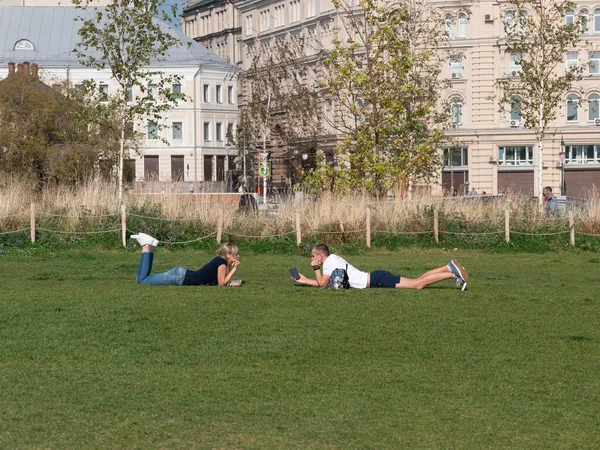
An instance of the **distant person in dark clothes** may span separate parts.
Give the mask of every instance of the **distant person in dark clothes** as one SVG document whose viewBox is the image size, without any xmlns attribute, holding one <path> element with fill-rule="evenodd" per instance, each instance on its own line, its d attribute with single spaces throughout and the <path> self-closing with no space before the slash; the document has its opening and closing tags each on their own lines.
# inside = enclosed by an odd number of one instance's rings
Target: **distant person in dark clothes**
<svg viewBox="0 0 600 450">
<path fill-rule="evenodd" d="M 258 213 L 258 207 L 255 199 L 253 195 L 248 192 L 248 190 L 244 190 L 244 193 L 240 197 L 238 208 L 240 212 L 247 212 Z"/>
<path fill-rule="evenodd" d="M 143 233 L 139 233 L 130 237 L 136 239 L 142 247 L 142 253 L 137 273 L 136 280 L 137 284 L 152 285 L 176 285 L 181 286 L 214 285 L 225 286 L 229 283 L 239 264 L 239 252 L 238 247 L 230 243 L 226 243 L 221 246 L 219 250 L 219 255 L 197 271 L 192 271 L 179 266 L 173 268 L 166 272 L 150 275 L 152 269 L 154 250 L 160 241 L 149 235 Z"/>
</svg>

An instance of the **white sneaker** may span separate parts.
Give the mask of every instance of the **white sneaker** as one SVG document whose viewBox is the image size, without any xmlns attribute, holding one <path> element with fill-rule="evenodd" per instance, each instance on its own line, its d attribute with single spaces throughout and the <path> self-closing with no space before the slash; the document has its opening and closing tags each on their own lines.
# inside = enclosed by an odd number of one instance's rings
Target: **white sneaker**
<svg viewBox="0 0 600 450">
<path fill-rule="evenodd" d="M 140 245 L 142 246 L 146 245 L 150 245 L 154 247 L 158 246 L 158 245 L 160 241 L 147 234 L 143 233 L 137 233 L 139 234 L 131 235 L 130 238 L 137 240 Z"/>
</svg>

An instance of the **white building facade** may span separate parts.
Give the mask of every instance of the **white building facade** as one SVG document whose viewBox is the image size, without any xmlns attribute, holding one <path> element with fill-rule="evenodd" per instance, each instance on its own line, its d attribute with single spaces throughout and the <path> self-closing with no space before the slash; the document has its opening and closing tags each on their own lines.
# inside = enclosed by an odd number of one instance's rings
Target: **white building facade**
<svg viewBox="0 0 600 450">
<path fill-rule="evenodd" d="M 153 62 L 150 68 L 167 74 L 176 74 L 182 77 L 180 84 L 172 88 L 186 95 L 186 100 L 178 103 L 176 107 L 164 114 L 161 123 L 167 126 L 160 135 L 168 144 L 159 139 L 151 124 L 136 124 L 137 128 L 147 129 L 146 140 L 140 155 L 130 155 L 126 164 L 133 179 L 153 181 L 194 183 L 194 189 L 202 182 L 206 189 L 224 190 L 227 173 L 233 167 L 233 160 L 237 152 L 227 140 L 228 131 L 234 128 L 237 118 L 237 87 L 234 78 L 236 68 L 176 30 L 169 30 L 185 44 L 170 51 L 165 60 Z M 0 39 L 1 58 L 0 79 L 7 76 L 9 62 L 37 64 L 42 81 L 49 85 L 62 80 L 68 80 L 74 86 L 88 79 L 93 79 L 101 90 L 110 94 L 117 89 L 109 70 L 99 71 L 80 65 L 73 50 L 79 41 L 77 30 L 81 23 L 74 20 L 80 12 L 72 7 L 0 7 L 0 24 L 6 32 Z M 136 90 L 134 86 L 131 100 L 135 102 Z"/>
</svg>

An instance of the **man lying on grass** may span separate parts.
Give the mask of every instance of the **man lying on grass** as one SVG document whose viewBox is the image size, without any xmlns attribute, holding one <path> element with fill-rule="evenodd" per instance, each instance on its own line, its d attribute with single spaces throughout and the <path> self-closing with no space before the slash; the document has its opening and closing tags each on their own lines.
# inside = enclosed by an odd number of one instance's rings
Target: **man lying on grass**
<svg viewBox="0 0 600 450">
<path fill-rule="evenodd" d="M 336 269 L 346 270 L 350 288 L 395 288 L 422 289 L 432 284 L 449 279 L 454 278 L 458 287 L 463 291 L 467 289 L 468 273 L 454 258 L 447 265 L 429 271 L 414 279 L 399 276 L 383 270 L 377 270 L 369 273 L 358 270 L 341 257 L 330 253 L 328 246 L 324 244 L 318 244 L 311 250 L 311 265 L 315 271 L 316 280 L 310 279 L 301 274 L 295 282 L 325 289 L 330 283 L 330 278 Z"/>
<path fill-rule="evenodd" d="M 166 272 L 157 274 L 150 275 L 152 267 L 155 247 L 158 245 L 159 241 L 151 236 L 143 233 L 139 233 L 130 237 L 137 240 L 142 247 L 142 254 L 138 268 L 136 280 L 138 284 L 153 285 L 215 285 L 224 286 L 228 285 L 239 264 L 239 251 L 237 246 L 230 243 L 226 243 L 221 246 L 219 250 L 218 256 L 213 259 L 199 270 L 193 271 L 187 269 L 179 266 L 173 268 Z"/>
</svg>

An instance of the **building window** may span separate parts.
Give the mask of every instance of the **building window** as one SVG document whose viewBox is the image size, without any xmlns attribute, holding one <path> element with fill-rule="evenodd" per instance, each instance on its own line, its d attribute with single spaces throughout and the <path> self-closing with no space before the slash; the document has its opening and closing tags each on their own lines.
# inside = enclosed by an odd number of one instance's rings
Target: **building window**
<svg viewBox="0 0 600 450">
<path fill-rule="evenodd" d="M 205 141 L 211 141 L 211 135 L 210 131 L 211 127 L 211 123 L 209 122 L 204 122 L 203 125 L 203 137 Z"/>
<path fill-rule="evenodd" d="M 444 167 L 468 167 L 468 148 L 463 147 L 461 148 L 447 148 L 443 150 L 443 157 Z"/>
<path fill-rule="evenodd" d="M 567 97 L 566 107 L 567 113 L 567 122 L 574 122 L 578 121 L 578 112 L 579 100 L 576 94 L 569 94 Z"/>
<path fill-rule="evenodd" d="M 514 11 L 507 11 L 505 15 L 504 22 L 505 30 L 509 32 L 513 30 L 515 17 L 514 16 Z"/>
<path fill-rule="evenodd" d="M 217 122 L 216 125 L 216 139 L 218 142 L 222 142 L 223 140 L 223 125 L 221 122 Z"/>
<path fill-rule="evenodd" d="M 233 86 L 228 86 L 228 103 L 230 104 L 234 104 L 234 93 Z"/>
<path fill-rule="evenodd" d="M 215 99 L 217 103 L 222 103 L 222 87 L 221 85 L 217 85 L 215 89 Z"/>
<path fill-rule="evenodd" d="M 147 125 L 147 139 L 150 140 L 157 140 L 158 138 L 158 125 L 157 123 L 153 121 L 149 121 Z"/>
<path fill-rule="evenodd" d="M 450 74 L 451 79 L 458 79 L 463 78 L 463 72 L 462 57 L 460 56 L 452 56 L 450 59 Z"/>
<path fill-rule="evenodd" d="M 579 15 L 581 22 L 581 32 L 585 34 L 586 33 L 588 32 L 589 28 L 589 12 L 586 10 L 582 10 L 579 14 Z"/>
<path fill-rule="evenodd" d="M 274 8 L 274 27 L 280 27 L 284 25 L 285 23 L 285 14 L 284 5 L 279 5 Z"/>
<path fill-rule="evenodd" d="M 300 0 L 295 0 L 290 2 L 290 8 L 291 12 L 290 17 L 290 22 L 292 23 L 296 22 L 300 20 Z"/>
<path fill-rule="evenodd" d="M 451 125 L 455 127 L 461 125 L 463 120 L 463 100 L 459 97 L 453 97 L 450 102 L 450 119 Z"/>
<path fill-rule="evenodd" d="M 596 9 L 594 12 L 594 33 L 600 33 L 600 9 Z"/>
<path fill-rule="evenodd" d="M 521 58 L 521 54 L 510 54 L 510 65 L 509 70 L 510 74 L 512 77 L 516 77 L 520 76 L 522 69 Z"/>
<path fill-rule="evenodd" d="M 100 101 L 104 102 L 108 101 L 108 97 L 109 89 L 108 84 L 99 84 L 99 93 Z"/>
<path fill-rule="evenodd" d="M 577 68 L 578 66 L 578 54 L 576 53 L 568 53 L 566 57 L 566 62 L 565 67 L 566 65 L 566 70 L 564 71 L 568 72 Z"/>
<path fill-rule="evenodd" d="M 259 22 L 260 30 L 261 32 L 269 30 L 270 25 L 269 23 L 270 15 L 270 11 L 268 8 L 267 10 L 261 11 L 259 15 L 260 23 Z"/>
<path fill-rule="evenodd" d="M 458 20 L 458 37 L 461 38 L 466 38 L 467 36 L 467 19 L 466 15 L 462 14 L 460 14 Z"/>
<path fill-rule="evenodd" d="M 155 84 L 149 84 L 148 87 L 148 96 L 154 98 L 157 91 L 157 85 Z"/>
<path fill-rule="evenodd" d="M 307 0 L 306 15 L 308 17 L 310 17 L 315 16 L 316 12 L 315 5 L 315 0 Z"/>
<path fill-rule="evenodd" d="M 176 101 L 178 101 L 182 99 L 182 91 L 181 84 L 173 84 L 172 86 L 172 90 L 173 96 Z"/>
<path fill-rule="evenodd" d="M 246 36 L 249 36 L 253 34 L 253 25 L 252 20 L 253 16 L 251 15 L 247 15 L 246 18 L 245 28 L 245 32 Z"/>
<path fill-rule="evenodd" d="M 520 123 L 521 119 L 521 98 L 518 96 L 514 96 L 512 97 L 511 108 L 510 116 L 511 122 L 516 121 Z"/>
<path fill-rule="evenodd" d="M 203 87 L 203 100 L 205 103 L 209 103 L 210 101 L 210 85 L 206 84 L 204 84 Z"/>
<path fill-rule="evenodd" d="M 453 16 L 449 15 L 448 14 L 445 18 L 445 31 L 446 35 L 449 39 L 453 39 L 454 37 L 454 20 Z"/>
<path fill-rule="evenodd" d="M 596 119 L 600 119 L 600 95 L 596 94 L 591 94 L 588 99 L 588 119 L 591 121 L 595 121 Z"/>
<path fill-rule="evenodd" d="M 566 25 L 573 25 L 575 22 L 575 16 L 574 11 L 570 10 L 566 12 Z"/>
<path fill-rule="evenodd" d="M 231 142 L 233 140 L 234 136 L 234 123 L 228 123 L 227 128 L 227 135 L 226 133 L 227 142 Z"/>
<path fill-rule="evenodd" d="M 574 146 L 566 146 L 565 149 L 566 156 L 565 160 L 566 164 L 596 164 L 600 163 L 600 145 L 576 145 Z"/>
<path fill-rule="evenodd" d="M 590 53 L 589 56 L 589 73 L 592 75 L 596 75 L 600 74 L 600 53 Z"/>
<path fill-rule="evenodd" d="M 34 45 L 29 40 L 23 39 L 18 41 L 17 41 L 14 46 L 14 50 L 25 50 L 27 51 L 34 50 Z"/>
<path fill-rule="evenodd" d="M 128 103 L 133 103 L 133 87 L 131 86 L 127 86 L 126 91 L 126 98 Z"/>
<path fill-rule="evenodd" d="M 182 140 L 183 138 L 183 123 L 181 122 L 173 122 L 172 125 L 172 139 L 175 140 Z"/>
<path fill-rule="evenodd" d="M 533 165 L 533 147 L 529 146 L 508 146 L 506 147 L 499 147 L 498 152 L 498 164 L 507 166 L 524 165 Z"/>
</svg>

